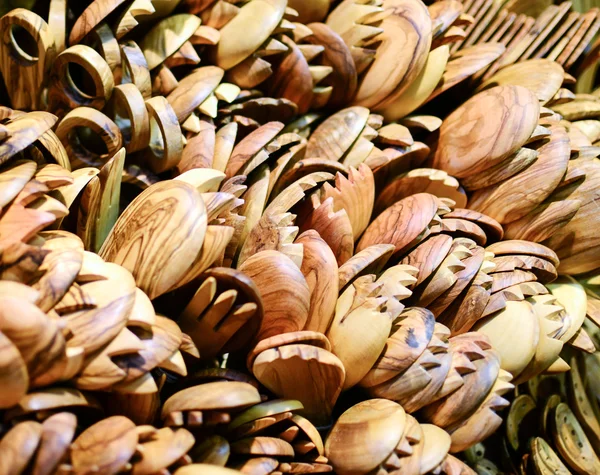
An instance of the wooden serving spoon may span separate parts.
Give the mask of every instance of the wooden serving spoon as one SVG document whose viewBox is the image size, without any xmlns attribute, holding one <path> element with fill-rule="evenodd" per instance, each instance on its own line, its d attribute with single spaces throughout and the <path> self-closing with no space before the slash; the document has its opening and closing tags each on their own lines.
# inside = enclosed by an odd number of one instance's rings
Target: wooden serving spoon
<svg viewBox="0 0 600 475">
<path fill-rule="evenodd" d="M 260 252 L 250 257 L 238 269 L 253 280 L 262 299 L 264 311 L 264 318 L 257 336 L 257 341 L 282 333 L 297 331 L 303 329 L 307 321 L 310 304 L 310 292 L 304 277 L 292 260 L 280 252 L 268 250 Z"/>
<path fill-rule="evenodd" d="M 340 416 L 327 438 L 325 445 L 325 454 L 332 464 L 335 471 L 341 475 L 348 474 L 367 473 L 376 468 L 387 459 L 399 443 L 406 426 L 406 414 L 399 404 L 383 399 L 372 399 L 360 403 L 350 408 Z"/>
<path fill-rule="evenodd" d="M 130 270 L 136 279 L 137 285 L 153 299 L 172 288 L 186 272 L 190 263 L 194 261 L 202 246 L 207 224 L 206 208 L 200 194 L 194 187 L 181 181 L 171 180 L 153 185 L 140 194 L 126 209 L 116 222 L 99 253 L 107 261 L 117 263 Z"/>
</svg>

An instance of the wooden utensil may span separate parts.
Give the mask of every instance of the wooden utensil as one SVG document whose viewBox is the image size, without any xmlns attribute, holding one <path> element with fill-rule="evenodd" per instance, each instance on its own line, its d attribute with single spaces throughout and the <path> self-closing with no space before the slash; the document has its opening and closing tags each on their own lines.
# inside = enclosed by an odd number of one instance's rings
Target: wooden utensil
<svg viewBox="0 0 600 475">
<path fill-rule="evenodd" d="M 299 269 L 288 257 L 278 251 L 262 251 L 250 257 L 238 269 L 253 280 L 257 287 L 263 302 L 263 307 L 265 312 L 263 321 L 257 336 L 257 341 L 274 335 L 303 329 L 307 321 L 310 305 L 310 292 L 306 281 Z"/>
<path fill-rule="evenodd" d="M 440 140 L 433 163 L 435 168 L 440 168 L 459 178 L 487 169 L 498 163 L 522 146 L 533 132 L 539 116 L 539 101 L 529 90 L 519 86 L 506 86 L 493 88 L 476 95 L 451 114 L 444 122 L 440 130 Z M 466 135 L 453 125 L 455 121 L 473 120 L 482 125 L 475 133 L 471 131 Z M 495 118 L 490 113 L 482 115 L 483 111 L 500 111 L 505 105 L 510 108 L 511 114 L 507 116 L 502 115 Z M 510 134 L 510 139 L 497 141 L 491 130 L 495 130 L 497 134 Z M 455 160 L 450 164 L 450 156 L 455 156 L 457 152 L 463 157 L 458 164 Z M 512 129 L 516 123 L 520 124 L 516 134 Z M 517 108 L 508 104 L 522 104 L 517 113 Z M 461 150 L 470 150 L 466 155 Z M 481 121 L 488 122 L 485 127 Z M 493 135 L 494 141 L 489 140 Z"/>
<path fill-rule="evenodd" d="M 330 422 L 331 411 L 341 391 L 345 377 L 345 372 L 343 364 L 335 355 L 321 348 L 304 344 L 294 344 L 265 350 L 257 356 L 251 369 L 260 382 L 280 397 L 287 398 L 289 394 L 295 394 L 297 398 L 304 406 L 303 414 L 316 425 L 324 425 Z"/>
<path fill-rule="evenodd" d="M 385 460 L 398 445 L 406 424 L 406 415 L 401 406 L 393 402 L 382 399 L 372 399 L 355 405 L 342 414 L 334 426 L 325 443 L 325 452 L 337 473 L 367 473 L 375 468 Z M 359 455 L 358 446 L 366 450 Z"/>
<path fill-rule="evenodd" d="M 108 261 L 118 263 L 130 270 L 136 279 L 137 285 L 148 294 L 151 299 L 169 290 L 187 271 L 187 267 L 198 253 L 202 245 L 206 228 L 206 209 L 200 194 L 189 184 L 174 180 L 153 185 L 139 195 L 118 219 L 100 250 L 100 255 Z M 150 240 L 154 245 L 138 249 L 137 241 L 142 238 Z M 153 224 L 162 214 L 163 226 L 156 229 Z M 157 279 L 154 273 L 160 267 L 162 277 Z M 184 233 L 187 237 L 182 246 L 180 233 Z M 152 221 L 147 220 L 147 216 L 152 216 Z M 137 249 L 132 255 L 132 249 Z M 131 258 L 135 253 L 136 259 Z"/>
</svg>

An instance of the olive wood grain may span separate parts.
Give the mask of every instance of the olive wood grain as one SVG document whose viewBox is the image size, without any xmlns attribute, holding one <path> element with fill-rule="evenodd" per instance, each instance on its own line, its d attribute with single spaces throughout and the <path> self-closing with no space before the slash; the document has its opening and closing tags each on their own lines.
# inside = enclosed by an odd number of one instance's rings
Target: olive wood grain
<svg viewBox="0 0 600 475">
<path fill-rule="evenodd" d="M 317 425 L 324 425 L 329 423 L 332 409 L 341 391 L 345 376 L 343 364 L 335 355 L 321 348 L 304 344 L 295 344 L 266 350 L 257 356 L 253 365 L 252 370 L 257 379 L 270 390 L 280 397 L 287 398 L 293 397 L 302 402 L 304 409 L 301 413 L 312 422 Z"/>
<path fill-rule="evenodd" d="M 132 202 L 118 219 L 99 252 L 103 259 L 120 264 L 132 272 L 138 285 L 152 299 L 170 289 L 185 273 L 202 246 L 207 224 L 206 208 L 199 192 L 189 184 L 174 180 L 155 184 L 144 191 Z M 147 243 L 142 250 L 138 246 L 138 240 L 143 238 Z M 163 225 L 157 228 L 155 223 L 162 221 Z"/>
<path fill-rule="evenodd" d="M 48 80 L 48 74 L 56 55 L 53 32 L 48 24 L 38 15 L 23 8 L 17 8 L 4 15 L 0 20 L 0 30 L 3 34 L 0 49 L 0 70 L 12 107 L 21 110 L 36 110 L 43 109 L 42 98 L 42 92 Z M 20 45 L 19 41 L 26 41 Z"/>
<path fill-rule="evenodd" d="M 264 317 L 257 337 L 257 341 L 279 334 L 302 330 L 307 322 L 310 306 L 310 291 L 306 280 L 299 269 L 290 258 L 277 251 L 271 250 L 266 250 L 250 256 L 238 269 L 252 279 L 257 287 L 263 303 Z"/>
<path fill-rule="evenodd" d="M 145 56 L 149 70 L 153 70 L 176 52 L 185 42 L 189 40 L 201 24 L 201 20 L 196 15 L 182 14 L 171 15 L 154 25 L 152 29 L 144 36 L 139 45 Z"/>
<path fill-rule="evenodd" d="M 295 242 L 303 245 L 303 257 L 301 271 L 305 278 L 310 292 L 310 305 L 307 320 L 303 329 L 326 333 L 333 317 L 339 290 L 338 285 L 338 267 L 335 256 L 327 244 L 315 230 L 309 230 L 299 235 Z"/>
<path fill-rule="evenodd" d="M 487 169 L 500 162 L 524 144 L 534 131 L 539 115 L 539 100 L 527 89 L 520 86 L 504 86 L 490 89 L 480 93 L 470 99 L 453 112 L 442 124 L 438 146 L 433 162 L 434 168 L 441 168 L 457 178 L 461 178 Z M 467 131 L 456 125 L 465 121 L 471 122 L 477 125 Z M 455 160 L 458 155 L 461 160 Z"/>
</svg>

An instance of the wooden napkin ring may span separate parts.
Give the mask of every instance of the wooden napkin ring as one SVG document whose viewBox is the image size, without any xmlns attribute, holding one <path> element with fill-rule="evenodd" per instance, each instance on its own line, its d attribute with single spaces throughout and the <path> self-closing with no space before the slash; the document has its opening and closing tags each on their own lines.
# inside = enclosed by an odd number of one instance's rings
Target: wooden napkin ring
<svg viewBox="0 0 600 475">
<path fill-rule="evenodd" d="M 42 93 L 49 69 L 56 54 L 54 47 L 54 37 L 47 23 L 35 13 L 18 7 L 5 15 L 0 20 L 0 33 L 2 37 L 0 45 L 0 68 L 6 87 L 13 108 L 21 110 L 40 110 L 45 108 L 42 104 Z"/>
<path fill-rule="evenodd" d="M 80 107 L 71 111 L 62 119 L 57 128 L 56 134 L 65 147 L 70 158 L 72 169 L 82 168 L 88 166 L 99 168 L 122 147 L 122 137 L 119 126 L 103 113 L 89 107 Z M 101 138 L 107 150 L 91 150 L 87 144 L 93 143 L 93 139 Z M 82 138 L 88 139 L 82 142 Z"/>
<path fill-rule="evenodd" d="M 123 142 L 126 149 L 127 153 L 132 153 L 143 149 L 148 146 L 150 137 L 149 116 L 143 96 L 134 84 L 120 84 L 114 88 L 113 93 L 108 105 L 108 114 L 118 126 L 121 131 L 123 138 Z"/>
<path fill-rule="evenodd" d="M 67 49 L 62 53 L 58 55 L 53 66 L 51 91 L 49 99 L 50 103 L 49 108 L 53 110 L 61 109 L 61 103 L 68 108 L 74 109 L 83 105 L 97 109 L 102 109 L 110 97 L 114 86 L 114 79 L 111 69 L 103 57 L 91 47 L 78 44 Z M 76 83 L 72 75 L 75 72 L 81 72 L 86 84 Z"/>
<path fill-rule="evenodd" d="M 145 162 L 153 173 L 160 173 L 175 167 L 181 159 L 183 150 L 183 137 L 177 117 L 171 106 L 165 97 L 161 96 L 156 96 L 146 101 L 146 106 L 149 114 L 150 130 L 150 143 L 145 155 Z"/>
<path fill-rule="evenodd" d="M 141 93 L 144 99 L 149 99 L 152 95 L 152 85 L 149 68 L 145 57 L 139 46 L 133 41 L 128 41 L 121 45 L 121 67 L 115 70 L 115 79 L 122 84 L 127 83 L 133 83 Z"/>
</svg>

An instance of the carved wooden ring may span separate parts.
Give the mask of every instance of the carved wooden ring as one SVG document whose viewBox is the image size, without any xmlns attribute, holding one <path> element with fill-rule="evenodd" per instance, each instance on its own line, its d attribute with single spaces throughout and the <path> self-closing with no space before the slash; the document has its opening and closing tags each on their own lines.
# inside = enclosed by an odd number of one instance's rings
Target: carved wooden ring
<svg viewBox="0 0 600 475">
<path fill-rule="evenodd" d="M 148 146 L 150 136 L 149 121 L 148 113 L 144 99 L 137 87 L 133 84 L 122 84 L 115 87 L 109 104 L 110 116 L 120 129 L 123 137 L 123 142 L 126 149 L 127 153 L 138 151 Z"/>
<path fill-rule="evenodd" d="M 183 148 L 183 138 L 177 117 L 166 98 L 162 96 L 156 96 L 145 102 L 149 113 L 150 131 L 150 142 L 145 157 L 146 164 L 153 172 L 158 173 L 168 170 L 176 166 L 181 159 Z"/>
<path fill-rule="evenodd" d="M 87 107 L 80 107 L 69 112 L 62 120 L 57 127 L 56 134 L 66 148 L 70 158 L 72 168 L 75 169 L 86 166 L 90 166 L 99 168 L 122 147 L 122 136 L 119 127 L 108 117 L 103 113 L 95 109 Z M 100 138 L 106 146 L 106 153 L 98 153 L 89 149 L 81 140 L 81 136 L 77 132 L 76 128 L 88 128 Z"/>
<path fill-rule="evenodd" d="M 0 20 L 0 33 L 2 37 L 0 45 L 0 71 L 3 75 L 6 88 L 11 100 L 12 106 L 16 109 L 30 110 L 43 109 L 40 102 L 40 94 L 47 75 L 47 71 L 52 64 L 56 53 L 54 47 L 54 38 L 51 30 L 41 17 L 32 12 L 18 7 L 5 15 Z M 29 41 L 21 42 L 16 36 L 22 29 L 29 35 Z"/>
<path fill-rule="evenodd" d="M 88 46 L 78 44 L 67 49 L 57 56 L 53 68 L 54 81 L 62 100 L 70 108 L 74 109 L 80 106 L 88 106 L 98 109 L 102 109 L 110 97 L 114 86 L 114 79 L 110 67 L 100 54 Z M 70 64 L 76 64 L 83 68 L 91 77 L 94 90 L 91 94 L 80 89 L 71 76 Z"/>
<path fill-rule="evenodd" d="M 133 41 L 128 41 L 121 45 L 121 58 L 122 62 L 120 74 L 121 74 L 121 83 L 133 83 L 141 93 L 146 100 L 152 96 L 152 83 L 147 62 L 140 47 Z"/>
</svg>

